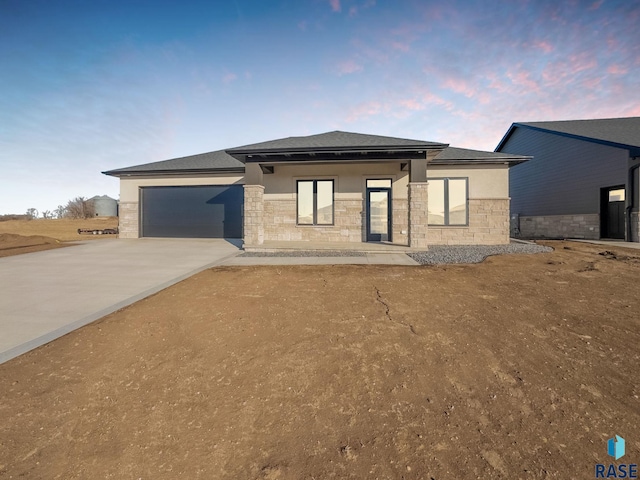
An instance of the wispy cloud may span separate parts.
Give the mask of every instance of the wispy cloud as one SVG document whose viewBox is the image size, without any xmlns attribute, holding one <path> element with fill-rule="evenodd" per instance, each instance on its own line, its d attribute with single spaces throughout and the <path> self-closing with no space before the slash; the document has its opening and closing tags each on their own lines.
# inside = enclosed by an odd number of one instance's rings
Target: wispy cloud
<svg viewBox="0 0 640 480">
<path fill-rule="evenodd" d="M 545 53 L 550 53 L 555 50 L 555 47 L 549 41 L 543 40 L 539 40 L 534 42 L 533 42 L 532 46 L 537 49 L 541 50 Z"/>
<path fill-rule="evenodd" d="M 336 67 L 337 74 L 340 76 L 352 74 L 363 70 L 363 66 L 355 61 L 350 59 L 342 62 L 338 63 Z"/>
<path fill-rule="evenodd" d="M 607 68 L 607 72 L 610 74 L 615 75 L 623 75 L 627 74 L 629 70 L 628 67 L 616 64 L 612 64 Z"/>
<path fill-rule="evenodd" d="M 379 101 L 369 101 L 367 102 L 363 102 L 349 109 L 345 118 L 346 122 L 352 123 L 369 117 L 378 115 L 381 113 L 383 106 Z"/>
<path fill-rule="evenodd" d="M 228 84 L 232 83 L 233 82 L 238 79 L 238 75 L 232 72 L 228 72 L 224 74 L 222 78 L 223 83 Z"/>
<path fill-rule="evenodd" d="M 337 12 L 341 12 L 342 9 L 341 4 L 341 0 L 329 0 L 329 3 L 331 7 L 332 11 Z"/>
</svg>

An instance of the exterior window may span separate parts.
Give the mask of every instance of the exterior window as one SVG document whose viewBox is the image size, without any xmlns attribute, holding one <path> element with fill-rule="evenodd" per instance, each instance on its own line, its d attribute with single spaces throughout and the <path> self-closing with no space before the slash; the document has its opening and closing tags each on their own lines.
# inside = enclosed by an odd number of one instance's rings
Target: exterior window
<svg viewBox="0 0 640 480">
<path fill-rule="evenodd" d="M 617 189 L 615 190 L 610 190 L 609 193 L 609 202 L 624 201 L 625 201 L 625 189 Z"/>
<path fill-rule="evenodd" d="M 468 224 L 468 178 L 438 178 L 436 179 L 428 179 L 428 225 L 436 225 L 455 226 Z"/>
<path fill-rule="evenodd" d="M 333 225 L 334 209 L 334 184 L 333 180 L 301 180 L 297 182 L 297 225 Z"/>
<path fill-rule="evenodd" d="M 391 188 L 391 179 L 367 179 L 366 184 L 367 188 Z"/>
</svg>

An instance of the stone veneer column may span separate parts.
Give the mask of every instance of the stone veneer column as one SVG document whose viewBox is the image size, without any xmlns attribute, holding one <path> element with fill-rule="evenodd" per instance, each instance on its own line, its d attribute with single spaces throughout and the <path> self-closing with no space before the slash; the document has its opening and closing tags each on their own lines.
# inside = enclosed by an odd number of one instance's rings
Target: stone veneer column
<svg viewBox="0 0 640 480">
<path fill-rule="evenodd" d="M 408 217 L 409 221 L 408 230 L 408 243 L 411 248 L 419 248 L 427 250 L 428 216 L 428 182 L 410 182 L 408 186 Z"/>
<path fill-rule="evenodd" d="M 119 238 L 123 239 L 126 238 L 139 238 L 139 202 L 122 202 L 119 206 Z"/>
<path fill-rule="evenodd" d="M 264 185 L 244 185 L 244 236 L 243 240 L 245 246 L 249 246 L 262 245 L 264 240 Z"/>
</svg>

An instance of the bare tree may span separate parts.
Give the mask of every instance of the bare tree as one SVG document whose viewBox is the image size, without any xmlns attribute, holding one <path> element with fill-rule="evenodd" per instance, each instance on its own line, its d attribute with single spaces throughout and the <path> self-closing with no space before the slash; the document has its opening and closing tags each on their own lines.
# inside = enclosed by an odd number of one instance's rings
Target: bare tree
<svg viewBox="0 0 640 480">
<path fill-rule="evenodd" d="M 76 219 L 82 219 L 91 218 L 95 216 L 95 210 L 92 202 L 83 197 L 76 197 L 68 202 L 65 208 L 65 217 Z"/>
<path fill-rule="evenodd" d="M 54 211 L 55 218 L 61 219 L 65 217 L 66 215 L 66 207 L 62 205 L 59 205 Z"/>
<path fill-rule="evenodd" d="M 38 216 L 38 210 L 34 208 L 29 208 L 26 213 L 27 216 L 29 220 L 36 219 Z"/>
<path fill-rule="evenodd" d="M 42 212 L 41 211 L 42 218 L 45 219 L 52 219 L 54 216 L 53 212 L 49 211 L 50 210 L 46 210 Z"/>
</svg>

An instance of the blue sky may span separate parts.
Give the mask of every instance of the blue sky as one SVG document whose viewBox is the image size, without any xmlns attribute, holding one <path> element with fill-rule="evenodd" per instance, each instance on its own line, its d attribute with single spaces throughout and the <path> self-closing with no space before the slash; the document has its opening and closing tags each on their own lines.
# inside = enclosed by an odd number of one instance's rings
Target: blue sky
<svg viewBox="0 0 640 480">
<path fill-rule="evenodd" d="M 118 180 L 102 175 L 101 171 L 289 136 L 341 130 L 444 142 L 459 147 L 493 150 L 512 122 L 629 116 L 640 116 L 640 1 L 479 1 L 291 0 L 233 1 L 0 0 L 0 213 L 24 213 L 28 207 L 51 210 L 75 196 L 109 195 L 118 198 Z"/>
</svg>

